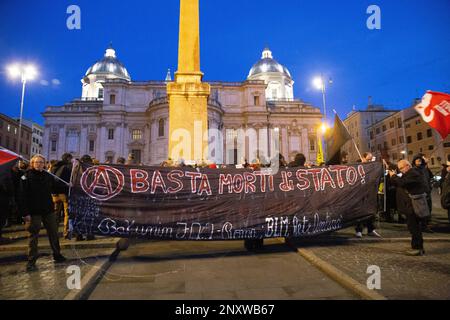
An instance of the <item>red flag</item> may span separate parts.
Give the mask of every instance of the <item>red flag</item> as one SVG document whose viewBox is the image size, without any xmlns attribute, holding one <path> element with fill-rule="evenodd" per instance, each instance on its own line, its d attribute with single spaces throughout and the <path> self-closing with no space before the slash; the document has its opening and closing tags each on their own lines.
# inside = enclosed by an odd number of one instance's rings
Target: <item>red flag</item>
<svg viewBox="0 0 450 320">
<path fill-rule="evenodd" d="M 0 148 L 0 165 L 2 165 L 19 158 L 19 155 L 18 155 L 13 152 L 6 149 Z"/>
<path fill-rule="evenodd" d="M 444 140 L 450 133 L 450 95 L 445 93 L 435 92 L 431 91 L 427 91 L 422 100 L 415 108 L 418 113 L 422 116 L 423 120 L 429 124 L 433 128 L 438 132 Z"/>
</svg>

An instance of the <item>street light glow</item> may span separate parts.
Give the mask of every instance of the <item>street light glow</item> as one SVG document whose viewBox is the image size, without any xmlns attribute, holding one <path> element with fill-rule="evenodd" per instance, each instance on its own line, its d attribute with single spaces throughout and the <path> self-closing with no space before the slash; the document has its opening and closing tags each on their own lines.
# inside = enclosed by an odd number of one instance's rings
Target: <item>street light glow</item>
<svg viewBox="0 0 450 320">
<path fill-rule="evenodd" d="M 36 67 L 30 64 L 28 65 L 12 64 L 14 65 L 11 65 L 7 68 L 9 76 L 14 79 L 15 78 L 22 77 L 22 80 L 34 80 L 37 75 L 37 71 Z"/>
<path fill-rule="evenodd" d="M 27 80 L 32 80 L 37 76 L 37 72 L 36 68 L 32 65 L 26 65 L 24 69 L 24 76 L 25 76 Z"/>
<path fill-rule="evenodd" d="M 17 78 L 21 73 L 20 66 L 17 64 L 13 64 L 15 65 L 12 65 L 7 68 L 9 76 L 12 78 Z"/>
<path fill-rule="evenodd" d="M 324 85 L 321 77 L 315 77 L 313 81 L 313 85 L 318 89 L 323 89 L 323 87 Z"/>
<path fill-rule="evenodd" d="M 326 123 L 322 123 L 320 128 L 321 128 L 322 133 L 325 134 L 329 128 L 327 124 Z"/>
</svg>

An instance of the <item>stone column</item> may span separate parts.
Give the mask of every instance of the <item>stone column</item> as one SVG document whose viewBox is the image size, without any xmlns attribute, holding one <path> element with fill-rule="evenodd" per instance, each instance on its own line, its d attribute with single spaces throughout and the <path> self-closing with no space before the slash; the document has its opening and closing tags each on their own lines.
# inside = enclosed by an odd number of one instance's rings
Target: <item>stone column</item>
<svg viewBox="0 0 450 320">
<path fill-rule="evenodd" d="M 178 70 L 175 75 L 175 82 L 171 82 L 167 84 L 167 92 L 169 103 L 169 157 L 176 161 L 181 157 L 187 160 L 199 160 L 204 158 L 203 150 L 207 150 L 208 141 L 206 136 L 208 115 L 207 112 L 207 101 L 210 94 L 210 85 L 201 82 L 203 75 L 200 70 L 199 19 L 199 0 L 180 0 L 179 52 L 178 61 Z"/>
</svg>

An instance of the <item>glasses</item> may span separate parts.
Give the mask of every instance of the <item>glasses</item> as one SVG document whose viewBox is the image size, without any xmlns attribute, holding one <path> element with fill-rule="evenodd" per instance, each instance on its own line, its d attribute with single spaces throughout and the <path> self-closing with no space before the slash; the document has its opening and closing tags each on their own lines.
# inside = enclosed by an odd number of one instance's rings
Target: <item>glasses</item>
<svg viewBox="0 0 450 320">
<path fill-rule="evenodd" d="M 46 162 L 43 161 L 34 161 L 34 163 L 42 164 Z"/>
</svg>

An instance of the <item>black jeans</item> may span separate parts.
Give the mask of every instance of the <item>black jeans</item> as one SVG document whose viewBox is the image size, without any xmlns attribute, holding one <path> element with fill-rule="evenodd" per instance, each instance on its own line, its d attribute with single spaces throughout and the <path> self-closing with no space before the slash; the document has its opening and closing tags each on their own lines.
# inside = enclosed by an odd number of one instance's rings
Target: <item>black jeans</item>
<svg viewBox="0 0 450 320">
<path fill-rule="evenodd" d="M 368 230 L 368 233 L 370 233 L 375 230 L 374 222 L 375 218 L 376 217 L 370 217 L 368 220 L 361 222 L 358 223 L 355 229 L 357 231 L 355 232 L 360 232 L 362 233 L 364 226 L 366 226 Z"/>
<path fill-rule="evenodd" d="M 412 249 L 418 250 L 422 250 L 423 248 L 423 240 L 421 226 L 421 219 L 416 216 L 416 215 L 412 213 L 406 215 L 407 217 L 407 224 L 409 232 L 411 233 L 412 239 L 411 243 Z"/>
<path fill-rule="evenodd" d="M 35 262 L 38 257 L 38 242 L 41 225 L 42 223 L 46 230 L 50 245 L 54 256 L 60 255 L 60 246 L 58 232 L 57 216 L 53 212 L 42 215 L 31 215 L 31 221 L 27 223 L 25 227 L 29 234 L 28 257 L 28 261 Z"/>
</svg>

